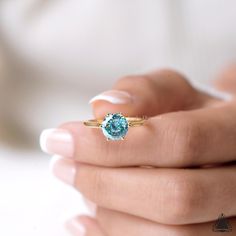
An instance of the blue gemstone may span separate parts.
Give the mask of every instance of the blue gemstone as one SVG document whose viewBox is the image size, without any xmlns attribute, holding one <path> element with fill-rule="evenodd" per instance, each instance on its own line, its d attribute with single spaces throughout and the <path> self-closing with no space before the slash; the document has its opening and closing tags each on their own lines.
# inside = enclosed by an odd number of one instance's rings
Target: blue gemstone
<svg viewBox="0 0 236 236">
<path fill-rule="evenodd" d="M 102 123 L 102 130 L 104 135 L 110 140 L 120 140 L 124 138 L 128 131 L 128 122 L 126 118 L 122 115 L 119 113 L 115 113 L 113 114 L 109 114 L 105 117 L 103 122 Z"/>
</svg>

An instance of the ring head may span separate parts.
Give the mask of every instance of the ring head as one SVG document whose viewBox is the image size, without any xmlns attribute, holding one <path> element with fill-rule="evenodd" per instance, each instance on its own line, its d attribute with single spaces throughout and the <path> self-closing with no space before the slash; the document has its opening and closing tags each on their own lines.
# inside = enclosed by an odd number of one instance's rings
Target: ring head
<svg viewBox="0 0 236 236">
<path fill-rule="evenodd" d="M 127 134 L 129 125 L 127 119 L 120 113 L 114 113 L 110 114 L 107 114 L 104 119 L 101 126 L 103 133 L 107 138 L 109 140 L 120 140 L 124 139 L 125 135 Z"/>
</svg>

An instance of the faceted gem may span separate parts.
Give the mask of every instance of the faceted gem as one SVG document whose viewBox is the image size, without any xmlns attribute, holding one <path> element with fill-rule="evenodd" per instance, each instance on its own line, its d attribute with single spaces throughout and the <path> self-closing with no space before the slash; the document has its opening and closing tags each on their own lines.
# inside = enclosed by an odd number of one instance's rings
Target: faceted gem
<svg viewBox="0 0 236 236">
<path fill-rule="evenodd" d="M 115 113 L 113 114 L 108 114 L 104 119 L 102 123 L 102 129 L 103 133 L 107 138 L 109 140 L 120 140 L 124 138 L 128 131 L 128 123 L 127 119 L 121 114 L 119 113 Z"/>
</svg>

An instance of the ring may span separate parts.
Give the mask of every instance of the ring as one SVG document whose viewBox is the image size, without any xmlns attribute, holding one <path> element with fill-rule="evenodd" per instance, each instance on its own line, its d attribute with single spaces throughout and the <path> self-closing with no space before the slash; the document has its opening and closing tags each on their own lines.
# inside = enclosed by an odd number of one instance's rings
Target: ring
<svg viewBox="0 0 236 236">
<path fill-rule="evenodd" d="M 87 126 L 91 128 L 101 128 L 103 133 L 107 139 L 108 140 L 124 140 L 124 138 L 128 131 L 129 127 L 135 127 L 142 126 L 147 119 L 146 117 L 126 117 L 124 116 L 120 113 L 108 113 L 105 117 L 104 119 L 100 119 L 88 120 L 83 122 L 85 126 Z"/>
</svg>

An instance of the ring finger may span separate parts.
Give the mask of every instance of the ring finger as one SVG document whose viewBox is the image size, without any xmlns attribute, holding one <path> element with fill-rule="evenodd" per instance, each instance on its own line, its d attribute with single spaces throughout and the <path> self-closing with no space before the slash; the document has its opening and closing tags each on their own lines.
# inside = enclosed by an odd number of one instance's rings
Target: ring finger
<svg viewBox="0 0 236 236">
<path fill-rule="evenodd" d="M 202 169 L 168 169 L 160 168 L 156 169 L 138 168 L 109 168 L 92 166 L 78 163 L 64 159 L 59 159 L 54 165 L 53 170 L 56 176 L 77 188 L 85 197 L 102 207 L 119 211 L 148 219 L 157 222 L 165 224 L 186 224 L 199 223 L 211 221 L 222 211 L 228 216 L 236 216 L 236 175 L 236 166 Z"/>
</svg>

